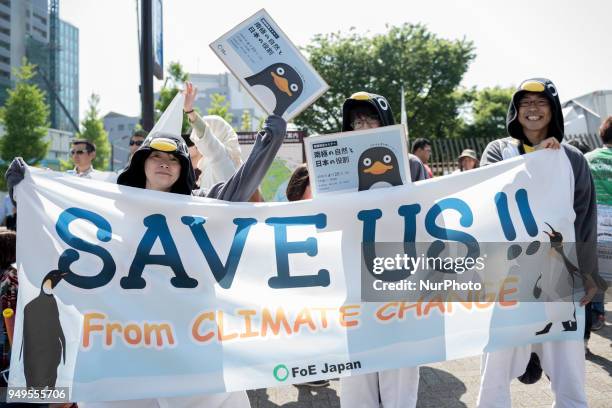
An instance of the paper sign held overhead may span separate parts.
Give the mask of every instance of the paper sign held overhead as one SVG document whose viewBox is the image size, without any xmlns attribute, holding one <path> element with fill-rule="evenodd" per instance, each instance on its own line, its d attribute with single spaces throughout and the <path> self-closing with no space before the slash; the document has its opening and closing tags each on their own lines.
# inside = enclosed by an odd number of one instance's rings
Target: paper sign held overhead
<svg viewBox="0 0 612 408">
<path fill-rule="evenodd" d="M 276 114 L 288 121 L 305 109 L 323 94 L 329 87 L 264 9 L 262 9 L 210 44 L 211 48 L 239 81 L 268 114 Z"/>
</svg>

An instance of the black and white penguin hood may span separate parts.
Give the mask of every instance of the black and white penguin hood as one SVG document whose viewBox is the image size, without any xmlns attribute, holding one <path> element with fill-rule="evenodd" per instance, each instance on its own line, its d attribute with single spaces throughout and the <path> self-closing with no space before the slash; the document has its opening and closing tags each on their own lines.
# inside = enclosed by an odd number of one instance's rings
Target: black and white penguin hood
<svg viewBox="0 0 612 408">
<path fill-rule="evenodd" d="M 181 166 L 181 172 L 179 177 L 172 187 L 171 192 L 179 194 L 190 195 L 195 187 L 195 174 L 191 162 L 187 146 L 182 137 L 178 137 L 161 133 L 148 136 L 140 147 L 133 155 L 127 167 L 122 171 L 117 180 L 117 184 L 140 188 L 146 188 L 146 177 L 144 169 L 146 160 L 153 151 L 160 151 L 172 154 L 179 159 Z"/>
<path fill-rule="evenodd" d="M 347 99 L 345 101 L 342 108 L 342 131 L 350 131 L 354 130 L 351 125 L 351 116 L 350 114 L 357 106 L 368 105 L 374 108 L 378 114 L 381 126 L 385 126 L 394 125 L 395 123 L 392 111 L 389 103 L 384 96 L 379 95 L 362 91 L 354 93 Z"/>
<path fill-rule="evenodd" d="M 518 104 L 523 95 L 529 92 L 536 93 L 540 93 L 548 99 L 550 103 L 552 117 L 548 129 L 548 137 L 555 137 L 560 143 L 563 139 L 564 135 L 564 123 L 561 104 L 558 96 L 558 92 L 556 87 L 551 80 L 544 78 L 534 78 L 525 80 L 521 83 L 513 95 L 509 106 L 506 125 L 508 133 L 511 137 L 519 140 L 527 144 L 530 144 L 524 133 L 518 118 Z"/>
<path fill-rule="evenodd" d="M 181 165 L 181 172 L 178 179 L 172 187 L 171 192 L 179 194 L 190 195 L 195 188 L 195 174 L 191 162 L 187 145 L 181 135 L 184 96 L 180 91 L 173 99 L 138 150 L 134 153 L 128 165 L 118 177 L 117 184 L 140 188 L 146 188 L 146 177 L 144 169 L 145 161 L 153 151 L 159 151 L 171 154 L 178 158 Z"/>
</svg>

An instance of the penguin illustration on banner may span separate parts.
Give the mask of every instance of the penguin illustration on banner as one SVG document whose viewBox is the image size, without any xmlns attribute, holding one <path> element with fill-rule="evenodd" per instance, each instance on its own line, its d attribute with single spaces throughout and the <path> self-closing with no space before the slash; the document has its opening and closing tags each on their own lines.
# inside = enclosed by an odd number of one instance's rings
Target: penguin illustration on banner
<svg viewBox="0 0 612 408">
<path fill-rule="evenodd" d="M 250 86 L 261 85 L 269 89 L 274 95 L 276 99 L 276 104 L 273 110 L 273 114 L 281 116 L 285 113 L 289 106 L 297 100 L 303 91 L 303 82 L 299 74 L 290 66 L 284 63 L 278 63 L 271 65 L 254 75 L 245 78 L 245 80 Z"/>
<path fill-rule="evenodd" d="M 563 235 L 552 227 L 549 223 L 544 223 L 550 228 L 551 232 L 543 231 L 550 238 L 550 247 L 560 258 L 561 262 L 559 266 L 565 267 L 571 280 L 571 288 L 575 287 L 575 278 L 578 272 L 578 269 L 567 256 L 564 251 L 563 244 Z M 561 278 L 560 276 L 543 273 L 542 268 L 539 268 L 539 274 L 534 284 L 532 291 L 534 299 L 539 300 L 543 294 L 542 281 L 545 280 L 546 292 L 550 292 L 548 296 L 553 296 L 547 301 L 559 300 L 560 294 L 554 292 L 554 288 L 550 287 L 552 283 Z M 560 322 L 564 331 L 577 331 L 576 310 L 575 304 L 572 298 L 571 307 L 567 312 L 571 318 Z M 508 249 L 507 260 L 515 260 L 522 254 L 522 250 L 521 246 L 517 244 L 513 244 Z M 540 241 L 537 240 L 530 243 L 525 251 L 525 255 L 530 256 L 534 255 L 539 252 L 541 245 Z M 541 330 L 534 333 L 538 336 L 548 334 L 553 326 L 553 321 L 548 321 Z M 568 289 L 561 290 L 562 294 Z M 548 263 L 553 262 L 553 260 L 549 260 Z M 541 299 L 544 301 L 548 299 Z"/>
<path fill-rule="evenodd" d="M 51 388 L 55 387 L 57 376 L 57 369 L 61 362 L 66 363 L 66 342 L 63 330 L 60 322 L 58 305 L 53 292 L 55 288 L 68 273 L 57 270 L 52 270 L 43 278 L 39 295 L 28 303 L 24 308 L 22 341 L 20 355 L 24 362 L 24 373 L 27 388 Z"/>
<path fill-rule="evenodd" d="M 400 173 L 398 160 L 392 150 L 386 147 L 378 146 L 365 150 L 360 156 L 358 162 L 358 191 L 368 190 L 372 188 L 376 188 L 403 185 Z"/>
</svg>

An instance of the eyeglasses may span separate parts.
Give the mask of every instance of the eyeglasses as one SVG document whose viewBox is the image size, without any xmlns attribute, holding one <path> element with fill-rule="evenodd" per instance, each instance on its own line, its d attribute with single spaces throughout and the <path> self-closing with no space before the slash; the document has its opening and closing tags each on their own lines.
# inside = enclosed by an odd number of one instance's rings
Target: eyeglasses
<svg viewBox="0 0 612 408">
<path fill-rule="evenodd" d="M 549 104 L 548 100 L 544 99 L 535 99 L 531 100 L 523 100 L 519 102 L 519 107 L 524 108 L 526 108 L 532 106 L 542 107 L 549 106 Z"/>
<path fill-rule="evenodd" d="M 80 155 L 85 153 L 89 153 L 88 152 L 87 150 L 74 150 L 74 149 L 70 151 L 70 154 L 73 155 Z"/>
<path fill-rule="evenodd" d="M 351 124 L 351 125 L 353 129 L 358 129 L 364 127 L 366 124 L 370 126 L 379 125 L 380 123 L 379 119 L 376 117 L 362 117 L 355 119 Z"/>
<path fill-rule="evenodd" d="M 140 146 L 143 144 L 144 140 L 140 140 L 136 141 L 134 140 L 130 140 L 129 145 L 131 146 L 135 145 Z"/>
</svg>

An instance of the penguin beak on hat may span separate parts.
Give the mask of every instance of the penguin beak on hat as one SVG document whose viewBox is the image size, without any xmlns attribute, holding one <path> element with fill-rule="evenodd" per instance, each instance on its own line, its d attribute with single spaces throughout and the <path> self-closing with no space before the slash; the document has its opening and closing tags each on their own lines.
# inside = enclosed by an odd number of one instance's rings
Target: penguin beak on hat
<svg viewBox="0 0 612 408">
<path fill-rule="evenodd" d="M 174 152 L 178 150 L 178 146 L 175 140 L 167 138 L 160 137 L 155 139 L 150 142 L 150 147 L 156 150 L 169 153 Z"/>
<path fill-rule="evenodd" d="M 545 86 L 542 82 L 530 80 L 523 83 L 520 88 L 522 90 L 530 92 L 542 92 L 545 90 Z"/>
<path fill-rule="evenodd" d="M 376 161 L 373 165 L 368 168 L 364 169 L 363 172 L 375 175 L 381 175 L 394 168 L 393 167 L 392 165 L 386 165 L 380 162 L 381 161 Z"/>
<path fill-rule="evenodd" d="M 286 93 L 289 97 L 293 96 L 289 88 L 289 84 L 287 79 L 278 75 L 274 72 L 270 72 L 273 78 L 274 83 L 278 89 L 282 92 Z"/>
</svg>

